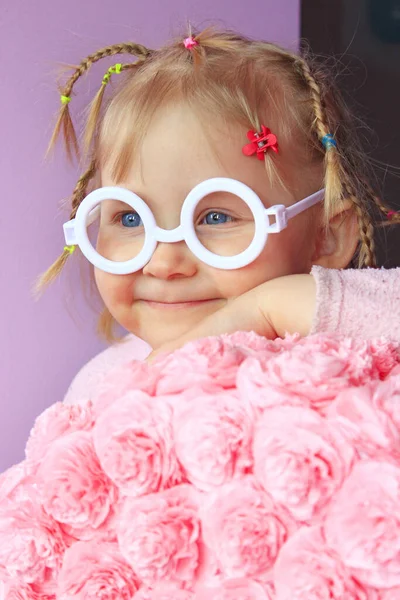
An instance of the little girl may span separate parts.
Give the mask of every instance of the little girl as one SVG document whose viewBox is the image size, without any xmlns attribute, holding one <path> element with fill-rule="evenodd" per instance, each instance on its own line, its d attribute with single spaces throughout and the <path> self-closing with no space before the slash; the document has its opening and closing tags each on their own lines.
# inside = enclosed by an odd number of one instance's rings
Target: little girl
<svg viewBox="0 0 400 600">
<path fill-rule="evenodd" d="M 334 330 L 365 337 L 385 335 L 400 340 L 400 270 L 344 270 L 347 266 L 375 267 L 374 242 L 375 216 L 379 212 L 386 221 L 399 222 L 399 215 L 381 203 L 368 182 L 369 167 L 358 142 L 353 119 L 330 78 L 309 59 L 266 42 L 252 41 L 233 33 L 208 30 L 153 51 L 134 43 L 113 44 L 91 55 L 80 63 L 62 90 L 60 115 L 51 143 L 63 131 L 68 155 L 79 150 L 70 115 L 76 83 L 100 59 L 122 54 L 130 58 L 109 68 L 91 105 L 84 138 L 88 165 L 73 191 L 70 221 L 64 225 L 66 243 L 63 254 L 39 281 L 40 289 L 54 279 L 77 247 L 93 265 L 97 288 L 105 306 L 98 328 L 108 341 L 116 341 L 111 328 L 116 321 L 130 333 L 121 344 L 115 344 L 90 362 L 76 378 L 65 401 L 72 402 L 89 387 L 92 393 L 108 369 L 125 360 L 145 358 L 151 349 L 171 349 L 191 338 L 249 328 L 271 337 L 293 331 L 304 333 Z M 118 87 L 104 100 L 110 79 L 118 79 Z"/>
</svg>

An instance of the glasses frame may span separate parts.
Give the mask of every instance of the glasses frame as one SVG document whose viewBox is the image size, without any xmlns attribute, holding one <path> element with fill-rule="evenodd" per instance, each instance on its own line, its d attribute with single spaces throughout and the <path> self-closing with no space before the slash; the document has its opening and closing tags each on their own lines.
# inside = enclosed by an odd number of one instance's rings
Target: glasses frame
<svg viewBox="0 0 400 600">
<path fill-rule="evenodd" d="M 276 205 L 266 208 L 257 194 L 245 184 L 234 179 L 217 177 L 205 180 L 194 187 L 186 197 L 181 208 L 180 225 L 171 231 L 158 227 L 151 209 L 137 194 L 124 188 L 113 186 L 102 187 L 93 191 L 86 196 L 78 208 L 75 218 L 63 224 L 66 245 L 78 246 L 86 258 L 97 268 L 108 273 L 123 275 L 133 273 L 143 268 L 150 260 L 159 242 L 170 243 L 185 241 L 188 247 L 197 258 L 210 266 L 221 269 L 230 270 L 241 268 L 253 262 L 262 253 L 270 233 L 278 233 L 287 227 L 288 221 L 302 212 L 320 202 L 324 196 L 323 189 L 290 206 Z M 208 194 L 222 191 L 236 195 L 244 201 L 253 213 L 255 226 L 254 237 L 248 248 L 235 256 L 220 256 L 213 253 L 203 246 L 196 235 L 193 218 L 197 204 Z M 120 200 L 140 214 L 145 230 L 145 241 L 142 249 L 137 256 L 127 261 L 118 262 L 110 260 L 100 255 L 92 245 L 88 237 L 87 228 L 100 214 L 100 202 L 111 199 Z M 275 217 L 275 222 L 270 222 L 271 217 Z"/>
</svg>

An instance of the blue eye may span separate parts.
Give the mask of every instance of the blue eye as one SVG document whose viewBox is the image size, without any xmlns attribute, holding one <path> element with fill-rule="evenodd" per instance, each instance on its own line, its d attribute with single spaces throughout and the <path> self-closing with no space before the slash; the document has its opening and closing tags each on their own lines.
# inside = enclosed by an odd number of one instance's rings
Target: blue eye
<svg viewBox="0 0 400 600">
<path fill-rule="evenodd" d="M 221 212 L 214 211 L 208 213 L 205 216 L 201 224 L 203 224 L 205 219 L 207 225 L 208 224 L 212 225 L 216 224 L 217 225 L 226 223 L 229 219 L 232 220 L 234 219 L 230 216 L 226 214 Z"/>
<path fill-rule="evenodd" d="M 142 225 L 142 222 L 139 214 L 135 212 L 132 212 L 128 213 L 124 213 L 121 217 L 121 222 L 124 227 L 128 227 L 130 228 L 137 227 Z"/>
</svg>

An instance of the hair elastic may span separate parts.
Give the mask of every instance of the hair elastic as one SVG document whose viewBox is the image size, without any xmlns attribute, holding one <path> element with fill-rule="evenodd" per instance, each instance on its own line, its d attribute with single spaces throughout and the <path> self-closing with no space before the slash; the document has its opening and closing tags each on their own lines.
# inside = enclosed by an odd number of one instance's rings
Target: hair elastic
<svg viewBox="0 0 400 600">
<path fill-rule="evenodd" d="M 61 104 L 65 105 L 69 103 L 71 101 L 71 97 L 69 96 L 62 95 L 60 96 Z"/>
<path fill-rule="evenodd" d="M 394 211 L 392 210 L 387 213 L 387 218 L 389 221 L 392 220 L 393 217 L 399 214 L 400 214 L 400 211 Z"/>
<path fill-rule="evenodd" d="M 75 251 L 76 247 L 76 245 L 70 245 L 68 246 L 64 246 L 64 251 L 68 251 L 70 255 Z"/>
<path fill-rule="evenodd" d="M 183 43 L 186 49 L 190 50 L 199 45 L 198 41 L 193 38 L 193 36 L 191 36 L 184 39 Z"/>
<path fill-rule="evenodd" d="M 332 134 L 328 133 L 329 134 L 324 135 L 322 139 L 321 138 L 321 142 L 324 146 L 326 150 L 328 150 L 333 147 L 337 148 L 337 143 Z"/>
<path fill-rule="evenodd" d="M 104 76 L 102 81 L 102 85 L 107 85 L 110 79 L 111 75 L 115 73 L 119 74 L 120 73 L 122 68 L 122 63 L 118 63 L 113 66 L 109 68 Z"/>
</svg>

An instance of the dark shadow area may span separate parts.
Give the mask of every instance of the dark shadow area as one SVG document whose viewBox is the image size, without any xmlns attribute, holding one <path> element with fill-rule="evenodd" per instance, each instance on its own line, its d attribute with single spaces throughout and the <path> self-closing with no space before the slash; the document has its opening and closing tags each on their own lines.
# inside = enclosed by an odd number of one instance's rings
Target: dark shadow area
<svg viewBox="0 0 400 600">
<path fill-rule="evenodd" d="M 315 54 L 325 57 L 334 56 L 339 74 L 337 81 L 344 96 L 355 113 L 368 127 L 361 129 L 361 136 L 367 152 L 374 162 L 375 175 L 382 197 L 395 209 L 400 209 L 400 0 L 304 0 L 302 4 L 301 25 L 301 36 Z M 400 225 L 378 230 L 376 238 L 379 264 L 388 267 L 400 266 Z"/>
</svg>

